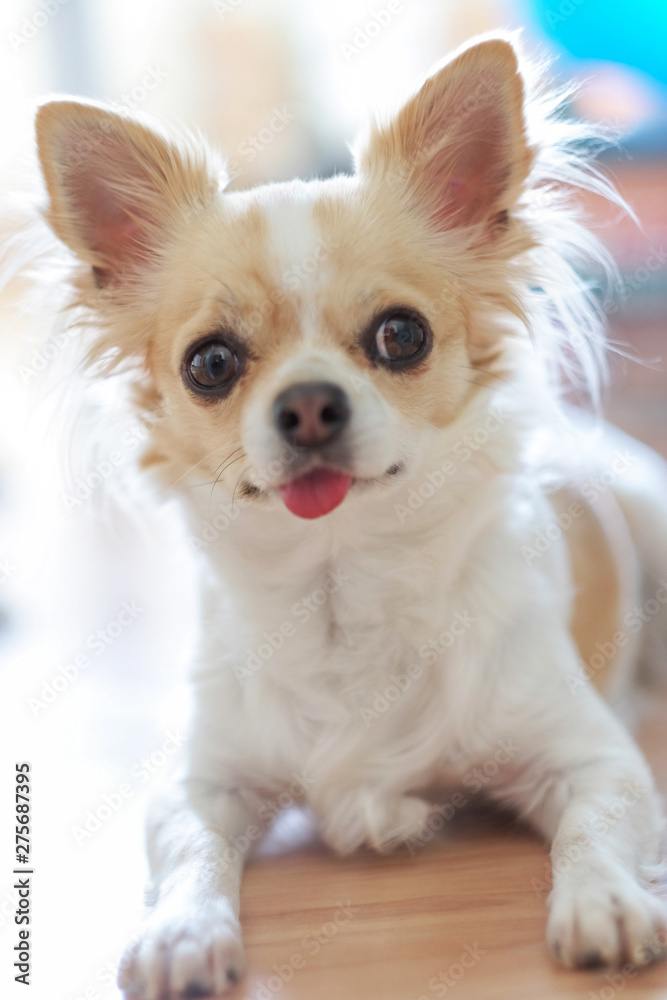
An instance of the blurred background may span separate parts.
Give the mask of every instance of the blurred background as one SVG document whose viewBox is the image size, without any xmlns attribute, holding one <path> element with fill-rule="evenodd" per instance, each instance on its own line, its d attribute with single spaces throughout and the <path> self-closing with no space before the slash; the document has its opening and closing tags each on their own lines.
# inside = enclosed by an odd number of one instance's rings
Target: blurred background
<svg viewBox="0 0 667 1000">
<path fill-rule="evenodd" d="M 348 143 L 370 113 L 394 106 L 444 54 L 476 34 L 499 28 L 521 28 L 527 51 L 554 57 L 553 76 L 581 81 L 571 114 L 613 125 L 620 142 L 603 160 L 642 225 L 588 199 L 592 223 L 619 263 L 620 294 L 605 302 L 612 338 L 645 364 L 616 359 L 607 409 L 614 421 L 667 455 L 667 379 L 663 362 L 667 292 L 667 6 L 662 0 L 609 3 L 604 0 L 84 0 L 15 0 L 0 7 L 0 182 L 5 193 L 23 185 L 32 147 L 32 120 L 36 101 L 53 92 L 80 95 L 148 112 L 200 129 L 228 156 L 235 186 L 349 169 Z M 118 995 L 112 982 L 119 951 L 139 913 L 143 867 L 141 822 L 147 793 L 180 758 L 188 706 L 184 677 L 193 639 L 196 592 L 191 546 L 172 511 L 139 497 L 120 511 L 112 500 L 140 447 L 142 428 L 131 420 L 114 428 L 117 450 L 70 462 L 67 447 L 67 394 L 62 381 L 71 341 L 34 302 L 28 317 L 16 307 L 23 289 L 17 286 L 0 299 L 3 329 L 0 345 L 0 728 L 3 750 L 0 810 L 9 802 L 14 761 L 32 761 L 34 801 L 34 1000 L 107 1000 Z M 14 941 L 9 813 L 3 812 L 0 870 L 0 951 L 6 955 Z M 14 997 L 9 962 L 1 962 L 0 979 Z"/>
</svg>

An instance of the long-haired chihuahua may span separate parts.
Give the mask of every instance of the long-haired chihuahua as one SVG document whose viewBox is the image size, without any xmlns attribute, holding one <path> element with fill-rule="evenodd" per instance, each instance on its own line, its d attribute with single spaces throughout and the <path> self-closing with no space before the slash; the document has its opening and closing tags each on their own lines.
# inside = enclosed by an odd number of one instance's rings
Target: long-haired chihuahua
<svg viewBox="0 0 667 1000">
<path fill-rule="evenodd" d="M 220 525 L 201 546 L 203 588 L 201 640 L 193 675 L 196 698 L 185 780 L 151 814 L 148 837 L 151 871 L 146 924 L 121 961 L 120 987 L 139 1000 L 216 995 L 240 979 L 244 962 L 238 914 L 243 857 L 264 831 L 283 792 L 312 811 L 326 842 L 343 854 L 366 844 L 381 851 L 425 842 L 444 817 L 432 788 L 454 786 L 490 760 L 488 794 L 525 817 L 551 844 L 554 875 L 546 936 L 553 955 L 566 966 L 650 962 L 665 943 L 665 909 L 650 887 L 660 869 L 661 811 L 648 766 L 616 714 L 649 652 L 662 649 L 667 619 L 660 611 L 636 629 L 627 616 L 657 593 L 667 569 L 667 478 L 659 460 L 643 446 L 567 408 L 563 387 L 569 374 L 596 393 L 604 372 L 603 314 L 588 278 L 606 255 L 580 222 L 573 193 L 577 187 L 615 197 L 582 146 L 588 130 L 562 114 L 562 101 L 518 55 L 512 39 L 486 36 L 440 65 L 391 119 L 373 122 L 357 145 L 354 174 L 228 192 L 223 166 L 202 140 L 93 103 L 51 100 L 37 114 L 38 151 L 48 196 L 43 216 L 70 256 L 68 314 L 85 328 L 86 363 L 103 376 L 123 371 L 133 384 L 133 404 L 152 429 L 140 466 L 179 498 L 196 537 L 211 517 L 211 483 Z"/>
</svg>

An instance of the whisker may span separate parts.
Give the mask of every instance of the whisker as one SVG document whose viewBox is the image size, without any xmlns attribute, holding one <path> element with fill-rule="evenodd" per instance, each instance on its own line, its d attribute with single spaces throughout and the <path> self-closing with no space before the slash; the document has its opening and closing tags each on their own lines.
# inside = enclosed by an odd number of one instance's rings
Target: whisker
<svg viewBox="0 0 667 1000">
<path fill-rule="evenodd" d="M 232 465 L 244 457 L 243 450 L 241 447 L 234 450 L 243 452 L 234 458 L 230 457 L 236 453 L 232 452 L 230 456 L 221 463 L 222 467 L 218 466 L 219 471 L 212 485 L 209 501 L 209 513 L 210 511 L 210 506 L 212 502 L 214 490 L 224 472 Z"/>
<path fill-rule="evenodd" d="M 172 489 L 176 485 L 193 470 L 203 463 L 219 450 L 216 448 L 205 456 L 200 460 L 189 467 L 175 482 L 171 484 Z M 233 455 L 237 451 L 241 449 L 238 448 L 229 454 Z M 227 460 L 223 458 L 223 462 Z M 231 456 L 227 456 L 228 459 Z"/>
<path fill-rule="evenodd" d="M 215 476 L 221 468 L 223 466 L 227 467 L 226 464 L 228 462 L 239 452 L 243 450 L 241 445 L 230 453 L 221 461 L 212 474 Z M 221 470 L 224 471 L 224 469 Z"/>
<path fill-rule="evenodd" d="M 190 486 L 184 488 L 189 489 L 201 488 L 211 486 L 216 484 L 216 480 L 210 480 L 199 483 L 193 484 Z"/>
</svg>

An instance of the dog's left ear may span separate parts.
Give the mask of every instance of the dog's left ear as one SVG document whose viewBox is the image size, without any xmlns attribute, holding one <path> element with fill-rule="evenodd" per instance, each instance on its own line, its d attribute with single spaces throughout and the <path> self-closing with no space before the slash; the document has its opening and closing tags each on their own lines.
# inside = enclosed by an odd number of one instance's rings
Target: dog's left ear
<svg viewBox="0 0 667 1000">
<path fill-rule="evenodd" d="M 170 139 L 154 127 L 100 105 L 72 100 L 58 100 L 41 105 L 36 120 L 38 153 L 49 196 L 47 220 L 58 237 L 86 263 L 91 264 L 100 285 L 115 287 L 135 285 L 191 214 L 210 202 L 218 191 L 218 165 L 211 162 L 210 153 L 199 143 Z"/>
<path fill-rule="evenodd" d="M 424 212 L 440 230 L 481 224 L 484 240 L 505 223 L 529 170 L 533 158 L 525 136 L 523 110 L 523 85 L 514 48 L 506 40 L 494 38 L 473 45 L 454 57 L 428 79 L 415 96 L 409 100 L 387 126 L 373 128 L 358 161 L 358 172 L 372 182 L 408 195 L 411 203 Z"/>
</svg>

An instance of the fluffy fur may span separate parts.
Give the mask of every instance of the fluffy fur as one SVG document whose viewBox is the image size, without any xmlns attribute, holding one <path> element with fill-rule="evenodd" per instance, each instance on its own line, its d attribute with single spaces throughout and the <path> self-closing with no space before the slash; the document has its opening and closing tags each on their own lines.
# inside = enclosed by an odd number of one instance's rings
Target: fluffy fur
<svg viewBox="0 0 667 1000">
<path fill-rule="evenodd" d="M 119 983 L 129 996 L 147 1000 L 219 993 L 243 973 L 238 911 L 242 856 L 272 815 L 269 804 L 282 792 L 312 808 L 327 842 L 343 853 L 367 842 L 381 851 L 421 840 L 434 808 L 423 790 L 455 783 L 505 748 L 491 794 L 522 812 L 551 843 L 555 871 L 547 934 L 552 953 L 566 965 L 647 963 L 663 951 L 666 914 L 648 886 L 659 860 L 660 811 L 647 764 L 595 686 L 619 702 L 626 695 L 650 633 L 662 634 L 664 618 L 656 614 L 635 639 L 627 614 L 657 589 L 667 566 L 664 471 L 655 455 L 610 430 L 601 435 L 566 416 L 558 398 L 564 370 L 597 394 L 603 357 L 602 318 L 581 276 L 581 261 L 608 264 L 569 202 L 568 185 L 611 193 L 578 148 L 584 132 L 558 115 L 557 101 L 518 60 L 513 42 L 489 37 L 468 46 L 437 69 L 389 122 L 373 124 L 358 148 L 354 175 L 225 194 L 221 167 L 202 142 L 91 104 L 59 100 L 41 106 L 37 120 L 39 154 L 48 191 L 47 221 L 73 255 L 70 308 L 86 329 L 87 362 L 101 374 L 129 370 L 138 410 L 155 418 L 143 466 L 179 496 L 207 568 L 201 646 L 194 674 L 197 701 L 187 778 L 171 800 L 157 805 L 148 831 L 152 878 L 145 928 L 123 960 Z M 290 386 L 324 381 L 345 391 L 351 414 L 337 450 L 319 453 L 286 448 L 271 415 L 275 399 Z M 398 371 L 376 363 L 366 347 L 380 316 L 395 306 L 417 311 L 432 332 L 433 349 L 418 365 Z M 196 395 L 182 370 L 193 344 L 219 331 L 243 345 L 244 371 L 224 398 Z M 288 511 L 278 489 L 319 463 L 344 469 L 355 481 L 342 505 L 313 521 Z M 215 538 L 204 539 L 203 525 L 220 513 Z"/>
</svg>

